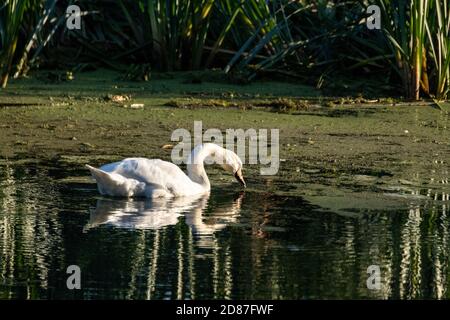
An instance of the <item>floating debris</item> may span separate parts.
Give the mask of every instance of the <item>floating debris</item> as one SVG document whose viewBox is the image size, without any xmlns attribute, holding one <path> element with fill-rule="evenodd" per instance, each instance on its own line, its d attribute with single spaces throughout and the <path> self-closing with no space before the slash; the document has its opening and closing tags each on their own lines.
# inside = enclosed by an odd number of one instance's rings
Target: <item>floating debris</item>
<svg viewBox="0 0 450 320">
<path fill-rule="evenodd" d="M 172 150 L 174 147 L 174 145 L 170 144 L 163 144 L 165 145 L 161 146 L 161 149 L 166 150 Z"/>
<path fill-rule="evenodd" d="M 104 100 L 114 102 L 116 103 L 120 103 L 131 100 L 131 96 L 129 95 L 116 95 L 108 94 L 104 99 Z"/>
<path fill-rule="evenodd" d="M 144 104 L 137 103 L 135 104 L 128 105 L 126 104 L 121 106 L 125 108 L 136 109 L 142 109 L 144 108 Z"/>
</svg>

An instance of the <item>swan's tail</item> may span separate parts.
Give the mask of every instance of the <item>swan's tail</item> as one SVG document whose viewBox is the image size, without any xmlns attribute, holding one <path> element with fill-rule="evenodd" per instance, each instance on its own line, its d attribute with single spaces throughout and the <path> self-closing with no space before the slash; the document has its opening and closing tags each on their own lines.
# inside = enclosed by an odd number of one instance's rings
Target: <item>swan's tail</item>
<svg viewBox="0 0 450 320">
<path fill-rule="evenodd" d="M 134 179 L 129 179 L 122 176 L 118 174 L 105 172 L 105 171 L 95 168 L 89 165 L 85 165 L 90 171 L 94 179 L 96 180 L 99 192 L 103 195 L 115 196 L 124 197 L 129 197 L 135 195 L 143 188 L 143 184 L 138 181 Z"/>
</svg>

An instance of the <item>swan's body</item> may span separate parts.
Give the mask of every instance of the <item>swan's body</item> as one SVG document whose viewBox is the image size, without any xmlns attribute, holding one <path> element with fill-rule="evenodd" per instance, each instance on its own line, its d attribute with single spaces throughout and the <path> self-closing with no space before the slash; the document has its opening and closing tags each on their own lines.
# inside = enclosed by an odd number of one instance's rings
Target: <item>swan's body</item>
<svg viewBox="0 0 450 320">
<path fill-rule="evenodd" d="M 236 178 L 245 186 L 245 183 L 242 177 L 242 163 L 238 156 L 233 152 L 211 143 L 195 146 L 190 156 L 187 163 L 188 176 L 176 165 L 172 163 L 158 159 L 134 158 L 129 158 L 122 161 L 105 165 L 98 169 L 87 165 L 98 185 L 99 192 L 104 195 L 122 197 L 141 197 L 152 198 L 171 197 L 190 196 L 208 193 L 210 190 L 210 183 L 204 168 L 204 159 L 211 158 L 217 163 L 221 164 L 225 170 L 233 172 Z"/>
</svg>

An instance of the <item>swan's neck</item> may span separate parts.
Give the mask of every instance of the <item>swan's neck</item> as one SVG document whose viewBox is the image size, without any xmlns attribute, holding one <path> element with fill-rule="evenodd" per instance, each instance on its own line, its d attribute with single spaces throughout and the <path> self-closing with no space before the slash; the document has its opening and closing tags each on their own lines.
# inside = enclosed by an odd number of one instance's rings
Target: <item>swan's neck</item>
<svg viewBox="0 0 450 320">
<path fill-rule="evenodd" d="M 211 157 L 215 158 L 219 153 L 223 152 L 223 148 L 220 147 L 214 144 L 207 143 L 200 145 L 196 146 L 192 151 L 188 159 L 187 164 L 187 169 L 189 178 L 194 182 L 199 184 L 206 190 L 210 191 L 210 183 L 208 177 L 204 168 L 204 162 L 207 157 Z"/>
</svg>

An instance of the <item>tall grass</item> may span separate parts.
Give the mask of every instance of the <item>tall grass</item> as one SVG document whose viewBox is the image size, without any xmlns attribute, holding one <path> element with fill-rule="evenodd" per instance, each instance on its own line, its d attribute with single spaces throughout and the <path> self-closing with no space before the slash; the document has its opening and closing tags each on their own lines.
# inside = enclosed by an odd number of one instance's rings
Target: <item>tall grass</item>
<svg viewBox="0 0 450 320">
<path fill-rule="evenodd" d="M 124 69 L 120 64 L 149 64 L 155 70 L 189 70 L 220 66 L 227 72 L 239 71 L 250 80 L 262 73 L 279 72 L 308 80 L 318 76 L 317 83 L 321 83 L 324 75 L 332 82 L 335 74 L 361 74 L 361 79 L 377 70 L 395 84 L 400 78 L 405 97 L 418 99 L 424 96 L 441 99 L 448 99 L 450 84 L 450 14 L 448 0 L 360 0 L 356 1 L 300 0 L 100 0 L 76 0 L 85 13 L 82 30 L 69 32 L 64 28 L 56 30 L 58 25 L 63 25 L 63 13 L 72 0 L 0 0 L 0 83 L 4 88 L 13 67 L 17 63 L 16 77 L 28 61 L 28 53 L 33 52 L 31 63 L 41 51 L 49 58 L 61 62 L 62 57 L 76 56 L 77 60 L 67 61 L 74 67 L 83 64 L 100 64 L 120 70 Z M 368 30 L 365 25 L 365 8 L 371 4 L 380 5 L 382 15 L 382 31 Z M 49 16 L 55 5 L 59 15 Z M 52 46 L 47 50 L 41 50 L 48 41 Z M 50 36 L 55 33 L 57 41 L 49 42 Z M 397 78 L 389 75 L 398 74 Z"/>
<path fill-rule="evenodd" d="M 23 71 L 27 69 L 28 58 L 28 54 L 33 47 L 39 52 L 45 44 L 38 41 L 42 33 L 43 28 L 48 20 L 58 0 L 0 0 L 0 82 L 1 88 L 5 87 L 13 70 L 13 66 L 16 66 L 14 76 L 16 77 L 22 74 Z"/>
<path fill-rule="evenodd" d="M 382 7 L 383 29 L 390 44 L 396 60 L 395 69 L 401 77 L 405 93 L 408 98 L 418 100 L 422 93 L 440 99 L 446 99 L 449 91 L 450 35 L 450 14 L 447 0 L 401 0 L 397 1 L 385 0 L 379 0 L 375 2 Z"/>
<path fill-rule="evenodd" d="M 430 46 L 429 55 L 430 53 L 434 63 L 435 97 L 439 99 L 446 99 L 450 89 L 450 72 L 449 68 L 450 62 L 450 8 L 447 1 L 434 0 L 430 5 L 432 8 L 432 12 L 426 25 L 428 39 Z"/>
<path fill-rule="evenodd" d="M 150 0 L 128 1 L 119 0 L 119 4 L 131 28 L 134 39 L 140 47 L 146 47 L 146 52 L 150 55 L 150 59 L 156 67 L 162 70 L 195 69 L 200 68 L 205 43 L 209 29 L 211 14 L 216 0 L 194 0 L 190 1 L 176 0 Z"/>
<path fill-rule="evenodd" d="M 151 48 L 148 52 L 151 56 L 154 65 L 163 70 L 196 69 L 211 65 L 215 57 L 224 46 L 235 48 L 243 44 L 258 28 L 262 23 L 261 34 L 267 33 L 277 25 L 271 18 L 270 7 L 265 1 L 251 0 L 146 0 L 132 1 L 118 0 L 124 17 L 128 21 L 135 41 L 142 47 L 146 46 Z M 270 50 L 269 46 L 265 47 Z"/>
<path fill-rule="evenodd" d="M 383 29 L 389 41 L 396 60 L 396 64 L 395 68 L 401 78 L 403 83 L 403 87 L 408 98 L 419 99 L 420 88 L 422 76 L 422 72 L 427 72 L 423 67 L 426 56 L 426 49 L 425 45 L 426 37 L 426 23 L 429 12 L 428 0 L 401 0 L 397 1 L 385 0 L 378 0 L 377 2 L 381 8 Z M 422 85 L 426 84 L 422 81 Z"/>
<path fill-rule="evenodd" d="M 0 3 L 0 85 L 2 88 L 6 87 L 11 70 L 18 43 L 19 31 L 23 21 L 25 11 L 30 4 L 30 0 L 5 0 Z"/>
<path fill-rule="evenodd" d="M 362 37 L 367 29 L 359 23 L 365 16 L 365 5 L 360 1 L 328 1 L 324 0 L 310 1 L 298 1 L 276 0 L 270 2 L 268 18 L 260 22 L 261 26 L 269 26 L 265 32 L 257 30 L 247 40 L 225 68 L 226 72 L 233 68 L 240 69 L 249 67 L 253 70 L 249 73 L 249 79 L 253 79 L 260 73 L 270 72 L 280 73 L 294 77 L 311 79 L 315 76 L 320 76 L 326 73 L 336 73 L 367 65 L 375 65 L 376 60 L 385 59 L 384 55 L 380 56 L 372 56 L 374 51 L 379 55 L 381 46 L 372 44 Z"/>
</svg>

